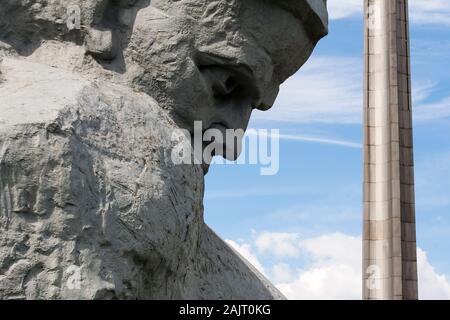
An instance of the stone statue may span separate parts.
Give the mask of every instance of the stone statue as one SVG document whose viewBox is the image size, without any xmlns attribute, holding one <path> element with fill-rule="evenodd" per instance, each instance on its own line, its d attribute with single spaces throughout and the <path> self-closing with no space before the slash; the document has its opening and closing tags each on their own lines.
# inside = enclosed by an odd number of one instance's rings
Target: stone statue
<svg viewBox="0 0 450 320">
<path fill-rule="evenodd" d="M 193 134 L 195 121 L 201 121 L 204 128 L 245 129 L 253 109 L 266 110 L 273 105 L 281 83 L 297 71 L 307 60 L 316 44 L 327 32 L 326 0 L 62 0 L 55 2 L 40 0 L 0 0 L 0 299 L 283 299 L 282 295 L 259 273 L 206 226 L 203 220 L 204 175 L 208 169 L 208 164 L 176 165 L 166 158 L 176 142 L 170 138 L 176 129 L 184 129 Z"/>
</svg>

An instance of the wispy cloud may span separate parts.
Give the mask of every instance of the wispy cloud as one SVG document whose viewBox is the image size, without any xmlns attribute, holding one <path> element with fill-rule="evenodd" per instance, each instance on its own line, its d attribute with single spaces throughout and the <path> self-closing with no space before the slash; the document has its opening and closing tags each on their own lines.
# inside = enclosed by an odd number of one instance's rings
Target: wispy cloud
<svg viewBox="0 0 450 320">
<path fill-rule="evenodd" d="M 274 188 L 271 186 L 263 188 L 246 188 L 244 189 L 236 188 L 233 190 L 229 189 L 224 191 L 210 191 L 206 193 L 205 197 L 210 200 L 213 199 L 240 198 L 258 197 L 262 197 L 266 198 L 268 197 L 289 196 L 304 195 L 311 194 L 319 191 L 307 186 L 300 188 L 292 187 L 290 186 L 285 188 L 281 187 Z"/>
<path fill-rule="evenodd" d="M 419 81 L 421 82 L 416 81 L 413 85 L 413 103 L 414 105 L 422 103 L 428 99 L 433 93 L 436 89 L 438 85 L 438 82 L 429 80 L 425 80 L 427 81 Z"/>
<path fill-rule="evenodd" d="M 414 120 L 418 122 L 423 122 L 441 119 L 450 118 L 450 96 L 440 100 L 436 102 L 428 103 L 424 103 L 417 105 L 414 109 Z"/>
<path fill-rule="evenodd" d="M 281 134 L 280 137 L 281 139 L 295 141 L 309 142 L 323 144 L 337 145 L 338 146 L 353 148 L 358 148 L 358 149 L 362 148 L 362 144 L 354 142 L 343 140 L 332 139 L 323 137 L 313 137 L 301 135 L 289 135 Z"/>
<path fill-rule="evenodd" d="M 328 0 L 328 8 L 330 16 L 330 19 L 334 20 L 347 18 L 356 15 L 361 15 L 363 8 L 363 1 L 359 0 Z"/>
<path fill-rule="evenodd" d="M 273 121 L 303 123 L 361 123 L 362 99 L 362 60 L 355 58 L 347 58 L 327 56 L 315 56 L 299 72 L 283 84 L 279 98 L 273 108 L 266 112 L 255 112 L 255 121 Z"/>
<path fill-rule="evenodd" d="M 450 96 L 441 99 L 436 101 L 432 101 L 435 94 L 439 87 L 439 83 L 435 81 L 422 81 L 414 83 L 413 88 L 413 113 L 414 121 L 419 123 L 448 118 L 450 117 Z"/>
<path fill-rule="evenodd" d="M 423 25 L 450 25 L 450 2 L 447 0 L 409 0 L 410 8 L 410 19 L 412 23 Z M 335 20 L 358 16 L 362 17 L 363 1 L 359 0 L 328 0 L 328 6 L 330 14 L 330 19 Z"/>
<path fill-rule="evenodd" d="M 360 143 L 334 138 L 316 136 L 312 136 L 297 134 L 279 134 L 275 135 L 281 140 L 293 141 L 315 143 L 333 145 L 344 147 L 353 148 L 358 148 L 358 149 L 362 148 L 362 144 Z M 260 136 L 264 136 L 272 138 L 274 137 L 269 133 L 264 133 L 260 131 L 250 130 L 247 133 L 247 135 L 252 136 L 256 135 Z"/>
<path fill-rule="evenodd" d="M 412 22 L 418 24 L 427 25 L 431 24 L 438 25 L 443 25 L 450 26 L 450 2 L 447 0 L 410 0 L 410 17 Z"/>
<path fill-rule="evenodd" d="M 268 111 L 255 113 L 254 118 L 257 123 L 272 122 L 308 124 L 314 123 L 331 124 L 361 124 L 363 104 L 362 97 L 363 90 L 362 83 L 362 58 L 347 58 L 328 56 L 315 56 L 299 72 L 283 84 L 279 98 L 274 107 Z M 450 117 L 450 96 L 437 101 L 431 101 L 439 86 L 439 82 L 426 79 L 420 79 L 413 82 L 413 95 L 414 117 L 415 121 L 423 122 Z M 331 144 L 354 148 L 361 148 L 361 144 L 332 137 L 317 137 L 306 135 L 297 135 L 281 134 L 279 138 L 287 140 Z"/>
<path fill-rule="evenodd" d="M 450 152 L 446 151 L 440 152 L 428 153 L 424 156 L 416 157 L 416 178 L 416 191 L 417 205 L 421 208 L 433 209 L 440 208 L 450 205 L 449 191 L 450 189 Z"/>
</svg>

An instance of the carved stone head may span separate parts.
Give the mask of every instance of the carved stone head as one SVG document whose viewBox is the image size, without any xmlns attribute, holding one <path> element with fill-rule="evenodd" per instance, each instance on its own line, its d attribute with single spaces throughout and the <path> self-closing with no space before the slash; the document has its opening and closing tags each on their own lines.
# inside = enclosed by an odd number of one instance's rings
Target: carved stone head
<svg viewBox="0 0 450 320">
<path fill-rule="evenodd" d="M 0 13 L 0 39 L 10 44 L 22 55 L 30 55 L 38 48 L 45 51 L 41 42 L 51 40 L 75 44 L 83 48 L 82 54 L 87 58 L 79 60 L 78 69 L 88 74 L 100 66 L 105 77 L 130 85 L 156 99 L 162 108 L 166 109 L 179 126 L 192 132 L 194 121 L 201 121 L 204 130 L 213 127 L 220 129 L 246 129 L 253 109 L 266 110 L 272 106 L 278 93 L 280 84 L 297 71 L 309 57 L 316 43 L 327 31 L 326 0 L 122 0 L 61 0 L 58 5 L 42 0 L 20 1 L 3 1 Z M 8 11 L 15 9 L 13 18 L 8 17 Z M 22 14 L 18 15 L 17 7 L 22 7 Z"/>
</svg>

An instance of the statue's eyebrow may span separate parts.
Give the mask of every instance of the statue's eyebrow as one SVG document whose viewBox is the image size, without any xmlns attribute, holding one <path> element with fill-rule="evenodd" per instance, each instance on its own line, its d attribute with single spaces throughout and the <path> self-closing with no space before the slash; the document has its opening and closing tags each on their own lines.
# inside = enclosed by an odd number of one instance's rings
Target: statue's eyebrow
<svg viewBox="0 0 450 320">
<path fill-rule="evenodd" d="M 258 78 L 253 69 L 250 65 L 244 62 L 239 62 L 233 57 L 229 57 L 209 52 L 203 52 L 199 51 L 196 58 L 198 67 L 199 66 L 200 69 L 204 67 L 213 66 L 215 65 L 225 67 L 235 71 L 247 78 L 253 81 L 256 88 L 259 92 L 261 90 L 261 86 L 258 82 Z"/>
<path fill-rule="evenodd" d="M 240 74 L 248 80 L 247 84 L 251 85 L 255 93 L 255 97 L 256 101 L 253 107 L 263 111 L 270 109 L 273 105 L 273 104 L 279 91 L 279 86 L 274 87 L 271 83 L 266 83 L 264 79 L 264 75 L 260 74 L 253 66 L 245 61 L 246 60 L 239 61 L 234 57 L 230 57 L 220 53 L 213 52 L 209 47 L 204 50 L 199 50 L 196 55 L 197 65 L 200 69 L 210 66 L 220 66 L 231 69 Z M 271 59 L 267 51 L 263 48 L 263 52 Z M 260 70 L 265 70 L 263 66 Z M 272 77 L 275 76 L 272 72 Z"/>
<path fill-rule="evenodd" d="M 250 77 L 254 77 L 254 72 L 250 65 L 241 62 L 237 62 L 235 58 L 217 54 L 209 52 L 197 52 L 197 62 L 200 67 L 216 65 L 224 66 L 229 67 L 235 69 L 242 69 Z"/>
</svg>

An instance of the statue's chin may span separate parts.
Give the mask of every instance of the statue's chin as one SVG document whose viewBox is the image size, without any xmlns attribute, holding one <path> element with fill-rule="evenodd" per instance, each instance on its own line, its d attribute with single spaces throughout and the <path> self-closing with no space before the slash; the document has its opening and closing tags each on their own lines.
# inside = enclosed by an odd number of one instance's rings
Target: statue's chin
<svg viewBox="0 0 450 320">
<path fill-rule="evenodd" d="M 222 157 L 224 160 L 229 161 L 236 161 L 239 157 L 242 151 L 236 144 L 234 147 L 230 147 L 230 146 L 226 144 L 216 145 L 212 144 L 214 148 L 208 159 L 207 157 L 205 160 L 205 154 L 203 154 L 203 159 L 202 164 L 201 166 L 205 175 L 208 173 L 210 167 L 212 162 L 213 162 L 214 157 Z M 203 149 L 203 152 L 205 152 L 205 149 Z"/>
<path fill-rule="evenodd" d="M 209 173 L 210 164 L 204 163 L 201 165 L 204 175 L 207 175 L 208 171 Z"/>
</svg>

